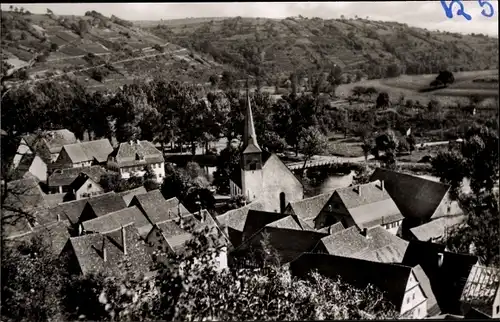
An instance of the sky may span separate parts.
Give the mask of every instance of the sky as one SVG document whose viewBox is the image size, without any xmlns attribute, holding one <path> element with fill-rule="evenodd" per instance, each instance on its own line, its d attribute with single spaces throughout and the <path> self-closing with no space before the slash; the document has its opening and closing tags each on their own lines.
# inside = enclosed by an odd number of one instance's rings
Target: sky
<svg viewBox="0 0 500 322">
<path fill-rule="evenodd" d="M 465 11 L 473 17 L 470 21 L 460 16 L 456 16 L 450 19 L 446 16 L 440 1 L 418 1 L 412 2 L 394 1 L 348 2 L 262 2 L 188 3 L 104 3 L 12 4 L 1 3 L 2 10 L 8 10 L 10 5 L 21 7 L 34 13 L 46 13 L 46 9 L 50 8 L 55 14 L 68 15 L 83 15 L 86 11 L 94 10 L 108 16 L 114 15 L 127 20 L 146 20 L 175 19 L 191 17 L 252 17 L 283 18 L 301 15 L 309 18 L 318 17 L 327 19 L 338 18 L 342 15 L 348 18 L 357 16 L 374 20 L 395 21 L 414 26 L 435 30 L 466 33 L 481 33 L 498 37 L 498 1 L 490 1 L 494 9 L 494 15 L 490 18 L 486 17 L 481 14 L 482 9 L 477 1 L 463 1 Z"/>
</svg>

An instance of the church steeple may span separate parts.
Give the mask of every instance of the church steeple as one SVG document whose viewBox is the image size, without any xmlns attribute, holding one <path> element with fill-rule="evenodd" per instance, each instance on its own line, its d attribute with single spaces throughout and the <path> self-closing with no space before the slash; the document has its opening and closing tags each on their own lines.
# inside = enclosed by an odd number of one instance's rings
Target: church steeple
<svg viewBox="0 0 500 322">
<path fill-rule="evenodd" d="M 246 92 L 247 98 L 246 107 L 246 111 L 244 127 L 243 144 L 245 149 L 243 153 L 258 153 L 263 152 L 258 144 L 254 125 L 253 118 L 250 101 L 249 93 L 248 80 L 247 81 L 247 87 Z"/>
</svg>

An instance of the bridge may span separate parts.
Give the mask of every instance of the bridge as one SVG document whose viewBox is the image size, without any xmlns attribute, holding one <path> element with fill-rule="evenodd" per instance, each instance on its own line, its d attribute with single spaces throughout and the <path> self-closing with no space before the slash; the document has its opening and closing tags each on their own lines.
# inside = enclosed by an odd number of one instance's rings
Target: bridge
<svg viewBox="0 0 500 322">
<path fill-rule="evenodd" d="M 328 167 L 332 165 L 341 163 L 358 162 L 364 161 L 365 159 L 364 157 L 360 158 L 354 158 L 334 157 L 330 157 L 327 159 L 325 158 L 317 160 L 309 160 L 304 166 L 304 162 L 296 162 L 286 163 L 287 167 L 291 170 L 300 170 L 304 167 L 304 169 L 318 168 L 323 167 Z"/>
</svg>

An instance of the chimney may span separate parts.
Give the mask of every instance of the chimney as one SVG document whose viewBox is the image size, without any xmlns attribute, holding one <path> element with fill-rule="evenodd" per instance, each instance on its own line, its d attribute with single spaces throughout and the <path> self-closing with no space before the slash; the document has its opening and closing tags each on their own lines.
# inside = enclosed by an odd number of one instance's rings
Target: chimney
<svg viewBox="0 0 500 322">
<path fill-rule="evenodd" d="M 361 232 L 361 233 L 365 238 L 367 235 L 367 228 L 363 228 Z"/>
<path fill-rule="evenodd" d="M 123 250 L 124 255 L 127 255 L 126 238 L 126 234 L 125 227 L 122 226 L 121 229 L 121 235 Z"/>
<path fill-rule="evenodd" d="M 438 253 L 438 267 L 441 267 L 443 265 L 444 255 L 443 253 Z"/>
<path fill-rule="evenodd" d="M 284 192 L 281 192 L 280 195 L 280 213 L 284 214 L 283 213 L 285 212 L 286 204 L 286 196 Z"/>
<path fill-rule="evenodd" d="M 140 142 L 137 138 L 136 143 L 138 146 L 140 143 Z"/>
<path fill-rule="evenodd" d="M 362 196 L 361 189 L 361 185 L 358 185 L 356 189 L 359 196 Z"/>
<path fill-rule="evenodd" d="M 106 242 L 106 236 L 103 236 L 102 243 L 102 250 L 101 248 L 103 260 L 105 262 L 107 261 L 107 257 Z"/>
<path fill-rule="evenodd" d="M 60 214 L 57 214 L 57 220 L 59 223 L 60 219 Z"/>
<path fill-rule="evenodd" d="M 385 189 L 384 180 L 380 180 L 381 184 L 381 190 L 384 191 Z"/>
</svg>

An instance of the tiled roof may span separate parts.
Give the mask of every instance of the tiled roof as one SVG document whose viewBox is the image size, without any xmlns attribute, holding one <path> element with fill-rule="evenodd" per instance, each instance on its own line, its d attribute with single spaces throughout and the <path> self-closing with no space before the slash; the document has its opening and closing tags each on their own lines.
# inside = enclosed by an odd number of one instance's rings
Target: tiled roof
<svg viewBox="0 0 500 322">
<path fill-rule="evenodd" d="M 31 176 L 24 179 L 19 180 L 11 181 L 7 183 L 7 195 L 4 204 L 11 207 L 28 211 L 34 208 L 48 208 L 48 204 L 46 203 L 44 198 L 44 194 L 40 187 L 37 179 Z"/>
<path fill-rule="evenodd" d="M 293 275 L 298 276 L 304 276 L 314 270 L 327 277 L 333 278 L 340 277 L 344 281 L 356 287 L 363 288 L 370 284 L 376 287 L 386 294 L 387 299 L 394 305 L 398 312 L 401 308 L 407 283 L 412 271 L 411 267 L 400 265 L 382 263 L 326 254 L 320 254 L 304 253 L 297 259 L 291 263 L 290 267 Z"/>
<path fill-rule="evenodd" d="M 113 192 L 110 192 L 87 199 L 87 203 L 92 209 L 95 215 L 98 217 L 120 210 L 127 207 L 127 206 L 121 196 L 118 195 Z"/>
<path fill-rule="evenodd" d="M 164 162 L 164 158 L 162 152 L 155 147 L 151 142 L 147 141 L 135 141 L 131 144 L 128 142 L 120 144 L 116 153 L 116 161 L 119 166 L 130 166 L 146 164 L 153 163 L 157 163 Z M 143 161 L 139 160 L 139 158 L 143 158 Z"/>
<path fill-rule="evenodd" d="M 67 153 L 73 163 L 85 162 L 94 160 L 94 158 L 99 162 L 103 162 L 107 161 L 108 156 L 113 150 L 112 146 L 108 139 L 102 139 L 98 140 L 78 143 L 74 144 L 66 145 L 63 148 Z"/>
<path fill-rule="evenodd" d="M 62 129 L 60 130 L 48 131 L 43 134 L 43 139 L 48 148 L 51 153 L 59 153 L 64 145 L 73 144 L 77 142 L 77 140 L 73 132 L 66 129 Z"/>
<path fill-rule="evenodd" d="M 243 231 L 247 216 L 250 209 L 261 210 L 263 209 L 263 205 L 258 201 L 253 201 L 253 202 L 243 207 L 231 210 L 223 214 L 218 216 L 217 219 L 222 229 L 226 231 L 229 238 L 231 242 L 235 247 L 241 244 Z"/>
<path fill-rule="evenodd" d="M 48 187 L 68 186 L 78 177 L 80 173 L 84 173 L 90 177 L 94 181 L 99 184 L 101 176 L 107 173 L 106 169 L 100 166 L 90 166 L 92 167 L 72 168 L 68 168 L 59 170 L 55 170 L 48 178 Z"/>
<path fill-rule="evenodd" d="M 70 187 L 75 190 L 75 191 L 79 189 L 85 184 L 88 182 L 90 184 L 97 184 L 99 183 L 94 181 L 85 174 L 83 173 L 82 173 L 71 183 Z"/>
<path fill-rule="evenodd" d="M 19 164 L 17 168 L 18 171 L 23 172 L 29 171 L 29 169 L 31 166 L 34 160 L 37 155 L 33 153 L 29 154 L 24 154 L 19 162 Z"/>
<path fill-rule="evenodd" d="M 458 224 L 466 222 L 467 218 L 465 215 L 459 215 L 457 216 L 447 216 L 438 218 L 419 226 L 410 229 L 411 233 L 420 241 L 429 241 L 434 238 L 444 237 L 447 229 Z"/>
<path fill-rule="evenodd" d="M 87 232 L 93 232 L 106 233 L 127 225 L 133 223 L 142 237 L 145 237 L 152 227 L 150 222 L 136 206 L 122 209 L 91 220 L 85 221 L 82 223 L 83 229 Z"/>
<path fill-rule="evenodd" d="M 492 309 L 495 298 L 500 290 L 500 269 L 498 268 L 481 266 L 476 264 L 472 268 L 462 293 L 460 300 L 464 302 L 469 303 L 474 307 L 481 312 L 491 316 L 493 315 Z"/>
<path fill-rule="evenodd" d="M 404 217 L 430 219 L 440 204 L 449 189 L 449 186 L 441 183 L 398 172 L 385 169 L 377 168 L 372 175 L 370 180 L 383 180 L 385 188 L 396 204 Z"/>
<path fill-rule="evenodd" d="M 341 222 L 338 222 L 330 226 L 324 227 L 317 230 L 320 232 L 331 234 L 334 234 L 340 231 L 345 229 L 345 228 Z"/>
<path fill-rule="evenodd" d="M 48 225 L 36 227 L 34 230 L 27 233 L 9 239 L 8 242 L 13 242 L 15 243 L 20 242 L 29 241 L 36 236 L 42 238 L 51 248 L 55 255 L 59 255 L 70 237 L 67 227 L 67 223 L 60 221 Z"/>
<path fill-rule="evenodd" d="M 145 212 L 145 214 L 148 218 L 153 224 L 161 222 L 178 217 L 179 210 L 181 214 L 189 214 L 189 212 L 176 197 L 166 200 L 159 190 L 154 190 L 146 193 L 134 196 L 130 204 L 131 205 L 136 205 L 140 209 Z"/>
<path fill-rule="evenodd" d="M 259 211 L 251 209 L 247 214 L 245 223 L 243 231 L 242 240 L 243 241 L 252 237 L 256 233 L 267 225 L 271 223 L 286 217 L 289 215 L 279 213 L 262 211 Z"/>
<path fill-rule="evenodd" d="M 117 193 L 117 194 L 121 196 L 127 205 L 128 206 L 132 200 L 134 196 L 148 193 L 144 186 L 140 186 L 140 187 L 133 189 Z"/>
<path fill-rule="evenodd" d="M 368 230 L 366 234 L 366 240 L 368 241 L 369 245 L 368 249 L 360 253 L 352 255 L 352 257 L 386 263 L 402 263 L 404 255 L 408 246 L 408 242 L 394 235 L 379 225 Z"/>
<path fill-rule="evenodd" d="M 291 216 L 288 216 L 268 224 L 266 227 L 279 228 L 285 229 L 302 230 L 315 230 L 312 228 L 306 223 L 302 221 L 301 222 L 299 218 L 289 215 Z"/>
<path fill-rule="evenodd" d="M 360 252 L 368 251 L 369 243 L 365 238 L 365 237 L 360 234 L 356 227 L 352 227 L 347 229 L 343 230 L 332 235 L 329 235 L 321 239 L 321 243 L 329 254 L 333 255 L 344 256 L 350 256 Z"/>
<path fill-rule="evenodd" d="M 61 219 L 67 219 L 73 224 L 77 223 L 84 209 L 88 199 L 82 199 L 78 200 L 65 202 L 59 204 L 55 207 L 49 210 L 56 218 L 58 214 Z"/>
<path fill-rule="evenodd" d="M 44 194 L 44 198 L 50 208 L 54 208 L 55 207 L 59 204 L 64 202 L 64 198 L 66 195 L 66 193 L 57 193 L 55 194 Z"/>
<path fill-rule="evenodd" d="M 146 246 L 141 240 L 137 230 L 132 224 L 124 228 L 125 234 L 126 255 L 125 254 L 121 237 L 122 230 L 121 228 L 113 232 L 102 234 L 98 233 L 85 235 L 78 237 L 71 238 L 70 241 L 73 248 L 81 270 L 83 274 L 93 271 L 109 271 L 120 274 L 126 273 L 124 267 L 120 267 L 120 263 L 126 259 L 131 266 L 132 271 L 145 273 L 149 271 L 152 261 L 150 256 L 147 252 Z M 103 241 L 106 249 L 106 261 L 104 261 L 102 251 Z"/>
<path fill-rule="evenodd" d="M 315 218 L 319 214 L 331 197 L 334 191 L 325 193 L 312 197 L 297 201 L 289 203 L 289 207 L 290 207 L 294 214 L 304 219 Z"/>
</svg>

